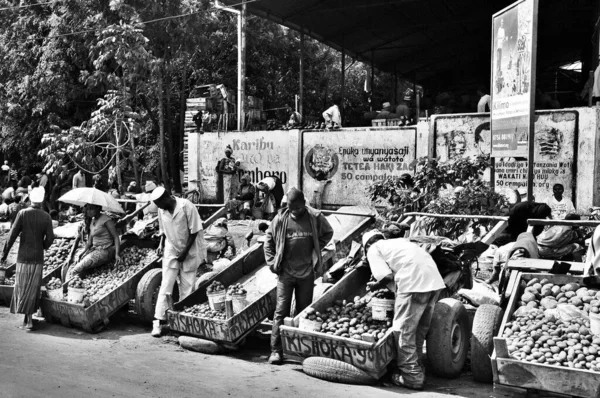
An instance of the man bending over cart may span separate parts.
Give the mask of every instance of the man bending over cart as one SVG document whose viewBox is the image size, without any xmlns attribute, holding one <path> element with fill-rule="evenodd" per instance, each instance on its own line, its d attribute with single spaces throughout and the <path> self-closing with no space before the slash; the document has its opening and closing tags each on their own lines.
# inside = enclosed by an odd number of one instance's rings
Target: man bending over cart
<svg viewBox="0 0 600 398">
<path fill-rule="evenodd" d="M 445 288 L 444 282 L 432 257 L 421 247 L 405 238 L 385 239 L 384 235 L 378 230 L 373 230 L 363 234 L 363 245 L 372 274 L 376 281 L 368 284 L 372 292 L 384 286 L 396 294 L 394 310 L 393 328 L 397 343 L 397 364 L 399 372 L 392 375 L 392 380 L 394 384 L 411 389 L 419 390 L 423 389 L 425 374 L 422 363 L 423 345 L 429 329 L 435 305 L 438 299 L 441 289 Z"/>
</svg>

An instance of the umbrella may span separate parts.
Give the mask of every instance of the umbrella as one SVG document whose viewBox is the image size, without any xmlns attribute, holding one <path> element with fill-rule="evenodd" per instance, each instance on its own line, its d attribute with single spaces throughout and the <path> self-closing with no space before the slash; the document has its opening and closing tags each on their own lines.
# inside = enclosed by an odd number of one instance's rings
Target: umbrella
<svg viewBox="0 0 600 398">
<path fill-rule="evenodd" d="M 83 206 L 87 204 L 91 204 L 101 206 L 103 210 L 118 213 L 125 213 L 120 204 L 110 195 L 100 190 L 93 188 L 76 188 L 61 196 L 58 200 L 62 202 L 79 206 Z"/>
</svg>

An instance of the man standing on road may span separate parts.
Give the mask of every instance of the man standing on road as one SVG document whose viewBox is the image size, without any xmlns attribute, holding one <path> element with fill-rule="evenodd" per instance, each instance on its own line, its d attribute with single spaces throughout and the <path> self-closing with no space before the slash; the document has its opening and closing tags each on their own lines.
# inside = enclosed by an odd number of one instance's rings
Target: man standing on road
<svg viewBox="0 0 600 398">
<path fill-rule="evenodd" d="M 152 192 L 151 199 L 158 207 L 159 231 L 161 238 L 158 250 L 159 255 L 162 254 L 162 280 L 156 303 L 155 318 L 151 335 L 155 337 L 160 337 L 163 328 L 166 323 L 166 317 L 165 313 L 168 308 L 167 293 L 171 294 L 176 280 L 179 279 L 180 300 L 186 297 L 193 291 L 196 280 L 196 272 L 200 264 L 206 262 L 206 249 L 203 237 L 202 221 L 194 205 L 188 199 L 172 197 L 163 187 L 158 187 Z"/>
<path fill-rule="evenodd" d="M 394 311 L 393 328 L 397 343 L 397 364 L 399 372 L 392 375 L 392 380 L 394 384 L 412 389 L 422 390 L 425 379 L 425 373 L 422 363 L 423 345 L 430 326 L 434 308 L 441 290 L 446 286 L 433 259 L 424 249 L 404 238 L 399 238 L 386 240 L 381 232 L 376 229 L 363 234 L 363 246 L 367 254 L 367 259 L 372 273 L 376 281 L 368 284 L 372 292 L 384 286 L 396 294 Z"/>
<path fill-rule="evenodd" d="M 325 217 L 317 210 L 306 207 L 304 193 L 292 187 L 287 193 L 288 207 L 275 216 L 267 232 L 264 246 L 265 258 L 272 272 L 278 274 L 277 293 L 277 302 L 273 322 L 271 341 L 271 348 L 272 352 L 268 363 L 279 365 L 283 360 L 282 345 L 279 328 L 283 323 L 284 318 L 290 316 L 292 295 L 295 294 L 296 302 L 296 312 L 298 313 L 305 309 L 312 301 L 315 276 L 323 273 L 323 263 L 321 255 L 321 251 L 333 237 L 333 229 Z"/>
</svg>

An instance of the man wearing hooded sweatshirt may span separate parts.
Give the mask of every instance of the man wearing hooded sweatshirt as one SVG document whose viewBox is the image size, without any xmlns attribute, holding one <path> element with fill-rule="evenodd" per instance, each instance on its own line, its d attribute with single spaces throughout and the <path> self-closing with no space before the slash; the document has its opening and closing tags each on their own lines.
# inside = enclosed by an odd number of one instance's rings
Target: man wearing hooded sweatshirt
<svg viewBox="0 0 600 398">
<path fill-rule="evenodd" d="M 333 237 L 333 229 L 325 217 L 318 210 L 306 207 L 304 194 L 293 187 L 287 194 L 288 206 L 276 215 L 267 231 L 264 247 L 265 259 L 271 270 L 278 275 L 277 292 L 277 302 L 273 322 L 271 341 L 272 354 L 269 358 L 269 363 L 280 365 L 283 359 L 281 338 L 279 329 L 283 322 L 284 318 L 290 316 L 292 296 L 295 293 L 296 303 L 296 312 L 300 312 L 312 302 L 314 283 L 315 277 L 323 273 L 323 263 L 321 255 L 321 251 Z"/>
</svg>

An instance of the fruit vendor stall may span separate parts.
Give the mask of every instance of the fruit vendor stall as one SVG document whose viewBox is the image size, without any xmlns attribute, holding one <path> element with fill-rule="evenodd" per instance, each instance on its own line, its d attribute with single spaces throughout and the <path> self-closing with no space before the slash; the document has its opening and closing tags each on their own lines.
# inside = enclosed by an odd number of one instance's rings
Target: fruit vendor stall
<svg viewBox="0 0 600 398">
<path fill-rule="evenodd" d="M 391 328 L 392 323 L 394 296 L 384 289 L 370 293 L 366 288 L 371 276 L 368 266 L 359 266 L 348 271 L 340 281 L 307 309 L 293 318 L 287 318 L 281 330 L 284 352 L 286 356 L 304 359 L 304 369 L 306 373 L 329 380 L 350 383 L 373 383 L 386 373 L 388 364 L 396 357 L 396 346 Z M 445 377 L 455 377 L 459 375 L 466 361 L 470 335 L 473 310 L 469 312 L 464 304 L 452 297 L 461 288 L 469 289 L 472 285 L 471 263 L 490 242 L 505 228 L 506 218 L 486 216 L 443 215 L 424 213 L 410 213 L 402 220 L 410 225 L 418 218 L 428 217 L 441 219 L 450 218 L 472 220 L 481 218 L 491 222 L 490 231 L 480 240 L 483 244 L 476 251 L 457 244 L 453 250 L 443 252 L 443 257 L 460 259 L 460 269 L 445 269 L 436 258 L 434 251 L 439 249 L 436 239 L 428 236 L 408 236 L 411 240 L 425 248 L 432 254 L 444 279 L 446 286 L 435 308 L 429 335 L 427 339 L 427 354 L 431 371 L 437 375 Z"/>
<path fill-rule="evenodd" d="M 275 311 L 277 278 L 266 265 L 262 243 L 258 242 L 245 252 L 243 256 L 238 256 L 227 268 L 206 281 L 198 289 L 167 312 L 169 326 L 172 331 L 210 341 L 225 346 L 238 346 L 243 344 L 245 337 L 257 327 L 260 323 Z M 373 214 L 364 214 L 342 215 L 331 212 L 327 217 L 334 229 L 335 248 L 331 243 L 322 253 L 325 264 L 334 258 L 337 250 L 342 250 L 353 240 L 358 239 L 364 230 L 374 222 Z M 230 309 L 227 300 L 228 292 L 231 299 Z"/>
<path fill-rule="evenodd" d="M 495 351 L 491 359 L 493 368 L 494 388 L 496 392 L 523 395 L 534 392 L 555 393 L 562 396 L 597 397 L 600 390 L 600 320 L 599 313 L 600 286 L 595 278 L 586 278 L 579 276 L 532 273 L 519 273 L 510 300 L 494 342 Z"/>
</svg>

